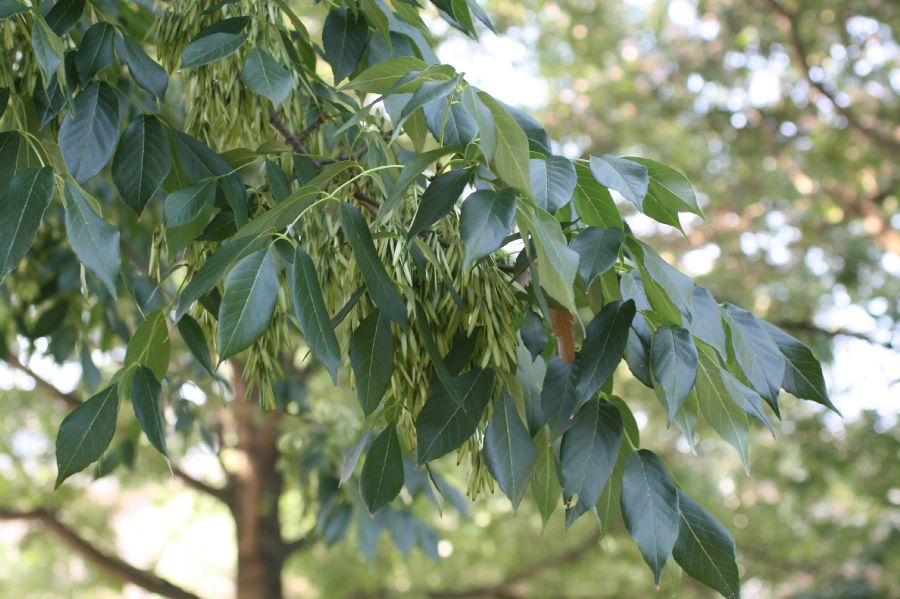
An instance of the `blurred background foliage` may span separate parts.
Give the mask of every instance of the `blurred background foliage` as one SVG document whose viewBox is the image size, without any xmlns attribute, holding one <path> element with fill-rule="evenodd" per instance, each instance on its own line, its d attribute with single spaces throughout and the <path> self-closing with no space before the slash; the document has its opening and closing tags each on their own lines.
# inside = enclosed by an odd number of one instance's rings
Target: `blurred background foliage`
<svg viewBox="0 0 900 599">
<path fill-rule="evenodd" d="M 713 511 L 735 536 L 745 597 L 867 598 L 900 596 L 900 400 L 900 99 L 900 5 L 891 0 L 703 1 L 490 0 L 486 5 L 502 37 L 484 32 L 481 51 L 448 31 L 438 56 L 447 61 L 491 51 L 497 64 L 512 63 L 509 72 L 467 72 L 474 82 L 537 115 L 565 154 L 608 153 L 645 155 L 685 170 L 701 194 L 706 220 L 682 218 L 687 235 L 633 215 L 629 223 L 719 299 L 745 306 L 810 342 L 821 357 L 832 361 L 827 373 L 842 419 L 788 400 L 776 441 L 759 429 L 751 446 L 751 474 L 746 477 L 735 454 L 701 428 L 696 459 L 674 430 L 669 430 L 651 392 L 623 376 L 620 392 L 635 407 L 645 446 L 663 455 L 677 481 Z M 431 524 L 427 530 L 399 512 L 372 525 L 354 527 L 345 543 L 322 542 L 291 559 L 286 568 L 286 595 L 302 597 L 647 597 L 654 592 L 652 579 L 620 524 L 598 543 L 595 524 L 584 518 L 566 533 L 560 512 L 544 528 L 535 505 L 527 498 L 515 517 L 503 495 L 433 509 L 436 499 L 426 483 L 419 497 L 405 496 L 405 509 Z M 65 407 L 55 405 L 25 376 L 1 370 L 0 383 L 0 498 L 64 509 L 65 518 L 97 544 L 211 597 L 228 596 L 234 555 L 232 522 L 222 506 L 171 481 L 163 461 L 145 447 L 119 446 L 120 459 L 136 452 L 135 464 L 84 489 L 69 485 L 46 497 L 54 476 L 52 438 Z M 0 522 L 0 596 L 55 597 L 141 597 L 137 588 L 119 586 L 57 540 L 24 522 Z M 281 441 L 282 450 L 306 465 L 339 461 L 357 433 L 356 400 L 317 377 L 284 390 L 295 404 Z M 288 490 L 282 505 L 286 526 L 302 530 L 316 523 L 295 491 L 303 472 L 285 472 Z M 215 458 L 196 433 L 181 439 L 178 451 L 196 471 L 216 472 Z M 711 593 L 669 567 L 658 596 L 709 597 Z M 445 476 L 461 488 L 450 463 Z M 506 97 L 488 85 L 506 86 Z"/>
</svg>

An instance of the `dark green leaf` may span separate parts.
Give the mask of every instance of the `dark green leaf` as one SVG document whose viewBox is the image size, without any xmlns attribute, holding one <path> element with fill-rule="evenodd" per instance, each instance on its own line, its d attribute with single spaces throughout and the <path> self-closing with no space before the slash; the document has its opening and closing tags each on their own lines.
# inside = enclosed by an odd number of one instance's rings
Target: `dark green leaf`
<svg viewBox="0 0 900 599">
<path fill-rule="evenodd" d="M 545 155 L 551 155 L 551 146 L 549 136 L 544 128 L 536 119 L 526 112 L 520 109 L 505 103 L 501 103 L 522 129 L 528 139 L 530 150 Z"/>
<path fill-rule="evenodd" d="M 0 282 L 4 279 L 22 260 L 32 244 L 46 209 L 51 201 L 54 189 L 54 174 L 50 167 L 27 169 L 14 176 L 5 189 L 0 186 Z"/>
<path fill-rule="evenodd" d="M 331 65 L 335 83 L 342 81 L 354 71 L 359 63 L 369 38 L 369 30 L 365 19 L 360 11 L 351 12 L 345 9 L 335 8 L 330 11 L 324 22 L 322 36 L 325 59 Z"/>
<path fill-rule="evenodd" d="M 451 383 L 460 401 L 456 401 L 441 382 L 435 380 L 431 386 L 428 399 L 415 421 L 416 435 L 418 440 L 417 459 L 420 464 L 440 457 L 457 448 L 475 432 L 492 394 L 494 378 L 493 370 L 474 369 L 451 379 Z"/>
<path fill-rule="evenodd" d="M 728 353 L 726 348 L 727 340 L 723 322 L 721 308 L 708 290 L 699 286 L 695 286 L 693 292 L 693 318 L 691 322 L 691 331 L 694 336 L 715 348 L 724 359 Z"/>
<path fill-rule="evenodd" d="M 636 312 L 633 300 L 610 302 L 597 314 L 587 327 L 583 344 L 577 361 L 576 410 L 600 390 L 612 375 L 623 356 L 631 324 Z"/>
<path fill-rule="evenodd" d="M 732 399 L 722 375 L 723 371 L 717 362 L 701 348 L 699 355 L 698 370 L 695 391 L 701 412 L 718 435 L 737 450 L 745 469 L 749 469 L 748 441 L 749 433 L 749 424 L 746 415 Z"/>
<path fill-rule="evenodd" d="M 576 187 L 577 179 L 575 168 L 570 160 L 561 156 L 550 156 L 546 158 L 533 158 L 529 160 L 529 168 L 531 187 L 537 204 L 552 214 L 567 204 L 571 201 Z"/>
<path fill-rule="evenodd" d="M 161 386 L 152 372 L 148 368 L 141 366 L 134 373 L 131 378 L 131 398 L 135 415 L 142 429 L 150 442 L 159 452 L 168 457 L 165 433 L 165 421 L 163 413 Z"/>
<path fill-rule="evenodd" d="M 590 170 L 596 181 L 608 188 L 616 190 L 624 197 L 635 205 L 638 209 L 643 211 L 643 202 L 648 190 L 649 180 L 648 169 L 644 165 L 622 158 L 610 155 L 590 156 Z"/>
<path fill-rule="evenodd" d="M 389 386 L 394 366 L 393 362 L 394 342 L 390 325 L 386 317 L 377 308 L 361 322 L 351 337 L 349 352 L 350 363 L 356 377 L 357 395 L 363 411 L 367 417 L 377 408 Z"/>
<path fill-rule="evenodd" d="M 82 263 L 98 277 L 113 297 L 117 296 L 116 281 L 120 266 L 120 234 L 117 228 L 103 220 L 90 206 L 77 188 L 67 181 L 64 188 L 65 206 L 65 225 L 70 244 Z"/>
<path fill-rule="evenodd" d="M 15 0 L 0 0 L 0 20 L 4 20 L 14 16 L 28 12 L 30 10 L 28 6 L 22 4 Z"/>
<path fill-rule="evenodd" d="M 407 234 L 407 238 L 410 239 L 422 231 L 436 223 L 450 212 L 471 178 L 471 172 L 466 169 L 456 169 L 445 172 L 434 179 L 426 189 L 422 196 L 420 204 L 412 224 Z"/>
<path fill-rule="evenodd" d="M 187 347 L 191 353 L 200 364 L 210 375 L 215 376 L 215 372 L 205 334 L 197 321 L 188 315 L 184 315 L 177 323 L 178 330 Z"/>
<path fill-rule="evenodd" d="M 483 450 L 486 464 L 491 473 L 516 510 L 529 484 L 538 456 L 538 452 L 517 413 L 512 400 L 508 393 L 504 392 L 494 405 L 494 411 L 485 434 Z"/>
<path fill-rule="evenodd" d="M 206 65 L 212 63 L 228 56 L 235 52 L 245 43 L 247 36 L 230 33 L 219 32 L 201 36 L 190 42 L 184 50 L 181 57 L 181 69 Z"/>
<path fill-rule="evenodd" d="M 86 82 L 96 73 L 106 68 L 112 63 L 113 57 L 115 34 L 115 28 L 108 23 L 100 22 L 93 25 L 85 32 L 75 58 L 75 64 L 80 82 Z"/>
<path fill-rule="evenodd" d="M 374 64 L 357 75 L 351 82 L 347 84 L 347 88 L 369 93 L 376 93 L 383 94 L 387 92 L 410 73 L 424 71 L 428 65 L 418 58 L 411 56 L 400 56 L 389 60 Z"/>
<path fill-rule="evenodd" d="M 540 207 L 522 209 L 518 221 L 519 229 L 531 235 L 536 251 L 540 286 L 557 302 L 574 313 L 576 309 L 573 286 L 577 275 L 579 256 L 575 251 L 568 247 L 566 238 L 557 219 Z"/>
<path fill-rule="evenodd" d="M 18 165 L 18 160 L 22 137 L 16 130 L 0 132 L 0 195 L 4 192 L 10 183 L 16 173 Z"/>
<path fill-rule="evenodd" d="M 482 153 L 488 160 L 492 160 L 496 152 L 497 144 L 497 131 L 491 111 L 478 95 L 477 89 L 472 86 L 468 86 L 464 88 L 462 95 L 462 103 L 467 113 L 474 119 L 478 129 L 479 138 L 478 145 Z"/>
<path fill-rule="evenodd" d="M 94 82 L 80 92 L 74 99 L 73 111 L 66 115 L 59 130 L 58 140 L 66 165 L 77 182 L 82 183 L 97 174 L 109 161 L 113 154 L 119 137 L 119 123 L 118 98 L 114 89 L 105 82 Z"/>
<path fill-rule="evenodd" d="M 528 139 L 520 125 L 503 105 L 491 96 L 483 92 L 479 92 L 478 96 L 483 103 L 491 112 L 496 130 L 496 149 L 493 156 L 492 161 L 495 172 L 509 185 L 528 197 L 532 197 L 529 166 L 529 154 Z"/>
<path fill-rule="evenodd" d="M 632 374 L 641 382 L 649 388 L 653 388 L 652 376 L 650 370 L 650 358 L 652 334 L 645 320 L 641 314 L 637 313 L 632 323 L 625 351 L 625 360 Z"/>
<path fill-rule="evenodd" d="M 63 48 L 62 41 L 51 29 L 42 17 L 36 15 L 31 32 L 31 43 L 34 54 L 44 76 L 44 81 L 49 81 L 63 63 Z"/>
<path fill-rule="evenodd" d="M 439 99 L 425 105 L 424 110 L 426 125 L 434 137 L 442 146 L 457 145 L 466 146 L 478 135 L 478 126 L 474 119 L 468 113 L 462 103 L 458 102 L 451 103 L 448 108 L 447 101 Z"/>
<path fill-rule="evenodd" d="M 280 64 L 267 52 L 255 46 L 247 56 L 242 73 L 242 80 L 251 90 L 266 97 L 276 105 L 282 102 L 289 96 L 292 86 L 292 78 L 290 72 Z"/>
<path fill-rule="evenodd" d="M 56 457 L 58 472 L 55 487 L 59 487 L 65 479 L 99 459 L 110 443 L 115 432 L 118 407 L 118 398 L 116 386 L 112 385 L 92 397 L 77 407 L 65 417 L 60 425 L 56 440 Z"/>
<path fill-rule="evenodd" d="M 157 117 L 145 114 L 136 117 L 128 125 L 113 159 L 112 172 L 114 182 L 126 205 L 140 215 L 147 203 L 168 175 L 172 165 L 172 152 L 165 126 Z"/>
<path fill-rule="evenodd" d="M 590 226 L 580 232 L 570 245 L 580 256 L 578 271 L 586 286 L 590 286 L 594 278 L 610 269 L 618 261 L 619 252 L 624 241 L 624 234 L 621 228 L 602 228 Z"/>
<path fill-rule="evenodd" d="M 577 177 L 577 181 L 573 196 L 573 201 L 577 214 L 586 225 L 608 228 L 624 228 L 622 218 L 608 189 L 596 181 L 588 167 L 578 163 L 575 167 Z"/>
<path fill-rule="evenodd" d="M 532 493 L 542 518 L 542 522 L 545 527 L 556 507 L 562 494 L 556 461 L 552 445 L 547 437 L 546 428 L 541 428 L 533 440 L 538 452 L 531 484 Z"/>
<path fill-rule="evenodd" d="M 674 558 L 687 574 L 719 592 L 728 599 L 740 599 L 740 585 L 738 569 L 735 560 L 735 547 L 734 542 L 727 530 L 705 509 L 679 490 L 678 495 L 680 522 L 678 535 L 673 551 Z"/>
<path fill-rule="evenodd" d="M 251 21 L 250 17 L 246 16 L 234 16 L 218 21 L 210 25 L 199 32 L 194 39 L 198 39 L 218 33 L 238 34 L 242 32 Z"/>
<path fill-rule="evenodd" d="M 375 439 L 369 449 L 360 476 L 360 493 L 364 503 L 370 514 L 374 514 L 389 503 L 398 495 L 404 484 L 404 470 L 401 450 L 396 430 L 393 425 L 389 425 Z"/>
<path fill-rule="evenodd" d="M 205 230 L 215 210 L 214 204 L 216 185 L 214 179 L 201 183 L 195 184 L 172 192 L 166 198 L 163 212 L 166 225 L 166 238 L 169 252 L 173 254 L 188 246 L 193 241 Z"/>
<path fill-rule="evenodd" d="M 428 167 L 436 161 L 451 153 L 462 151 L 463 147 L 449 146 L 435 149 L 415 155 L 409 162 L 405 163 L 394 185 L 389 192 L 388 197 L 379 209 L 378 220 L 382 221 L 400 202 L 409 185 Z"/>
<path fill-rule="evenodd" d="M 65 94 L 57 81 L 58 77 L 55 74 L 45 90 L 42 76 L 38 75 L 35 85 L 33 98 L 36 106 L 39 112 L 40 121 L 42 126 L 52 122 L 66 104 L 66 99 Z"/>
<path fill-rule="evenodd" d="M 298 247 L 294 255 L 291 286 L 294 310 L 305 340 L 314 356 L 322 362 L 331 375 L 333 382 L 337 384 L 337 372 L 341 362 L 340 348 L 331 323 L 313 261 L 305 251 Z M 353 354 L 351 348 L 351 361 Z"/>
<path fill-rule="evenodd" d="M 554 356 L 547 365 L 541 393 L 541 406 L 544 417 L 550 429 L 551 436 L 555 438 L 562 434 L 573 425 L 573 416 L 576 411 L 576 399 L 575 386 L 577 370 L 577 363 L 566 363 L 558 356 Z"/>
<path fill-rule="evenodd" d="M 653 452 L 642 449 L 631 454 L 625 463 L 621 494 L 621 509 L 627 529 L 635 540 L 645 561 L 650 567 L 654 574 L 656 584 L 659 585 L 661 574 L 672 552 L 679 530 L 678 492 L 662 461 Z"/>
<path fill-rule="evenodd" d="M 569 504 L 576 495 L 579 503 L 592 507 L 597 503 L 604 488 L 613 471 L 623 435 L 623 425 L 621 416 L 617 408 L 608 402 L 599 400 L 592 400 L 583 406 L 575 416 L 572 426 L 563 436 L 560 448 L 560 459 L 564 498 Z"/>
<path fill-rule="evenodd" d="M 87 0 L 59 0 L 49 11 L 46 16 L 46 22 L 55 33 L 60 36 L 65 35 L 68 31 L 72 29 L 81 17 Z"/>
<path fill-rule="evenodd" d="M 681 229 L 678 212 L 690 212 L 702 217 L 703 213 L 698 204 L 693 187 L 689 179 L 682 173 L 673 168 L 650 159 L 631 157 L 627 159 L 647 167 L 649 182 L 646 196 L 643 203 L 643 212 L 647 215 L 662 223 Z"/>
<path fill-rule="evenodd" d="M 270 323 L 278 296 L 278 274 L 273 255 L 268 248 L 249 255 L 236 264 L 226 277 L 224 285 L 224 291 L 218 317 L 218 344 L 220 361 L 225 359 L 249 347 L 264 333 Z"/>
<path fill-rule="evenodd" d="M 342 203 L 340 209 L 340 217 L 341 227 L 351 246 L 359 268 L 362 274 L 371 298 L 388 319 L 405 327 L 408 323 L 406 304 L 395 288 L 378 256 L 367 222 L 357 208 L 347 203 Z"/>
<path fill-rule="evenodd" d="M 491 190 L 480 190 L 469 195 L 463 203 L 460 219 L 460 234 L 465 245 L 466 253 L 463 267 L 466 268 L 475 262 L 499 249 L 504 238 L 512 227 L 515 218 L 516 194 L 514 190 L 508 188 L 498 192 Z"/>
<path fill-rule="evenodd" d="M 152 371 L 157 380 L 162 380 L 167 372 L 171 349 L 165 312 L 161 309 L 150 314 L 138 327 L 128 343 L 124 363 L 125 367 L 137 364 L 147 367 Z"/>
<path fill-rule="evenodd" d="M 394 134 L 394 138 L 398 137 L 400 127 L 415 111 L 436 100 L 443 100 L 445 106 L 448 101 L 458 82 L 458 77 L 448 80 L 426 81 L 419 86 L 403 107 L 399 119 L 393 125 L 395 130 Z"/>
<path fill-rule="evenodd" d="M 117 47 L 118 54 L 128 67 L 131 76 L 138 85 L 159 99 L 164 97 L 168 84 L 168 75 L 165 70 L 148 56 L 137 42 L 128 35 L 123 33 L 120 43 Z"/>
<path fill-rule="evenodd" d="M 548 340 L 545 328 L 542 320 L 540 316 L 532 310 L 528 310 L 524 315 L 520 329 L 520 335 L 525 346 L 531 354 L 532 359 L 536 358 L 543 350 L 546 345 Z"/>
<path fill-rule="evenodd" d="M 778 398 L 785 370 L 785 359 L 781 351 L 768 334 L 761 321 L 747 311 L 726 303 L 724 307 L 724 319 L 727 324 L 732 348 L 738 364 L 752 386 L 774 410 L 775 414 L 779 415 Z"/>
<path fill-rule="evenodd" d="M 840 413 L 830 400 L 828 396 L 820 364 L 809 347 L 771 323 L 762 321 L 766 331 L 782 353 L 785 359 L 785 369 L 782 386 L 785 390 L 799 398 L 813 401 L 821 404 L 836 412 Z"/>
<path fill-rule="evenodd" d="M 668 408 L 668 419 L 672 422 L 682 404 L 687 400 L 696 380 L 698 363 L 698 354 L 689 331 L 681 327 L 667 326 L 657 329 L 652 338 L 650 368 L 656 393 L 661 402 Z"/>
<path fill-rule="evenodd" d="M 10 89 L 7 87 L 0 87 L 0 119 L 4 115 L 7 108 L 10 94 Z"/>
</svg>

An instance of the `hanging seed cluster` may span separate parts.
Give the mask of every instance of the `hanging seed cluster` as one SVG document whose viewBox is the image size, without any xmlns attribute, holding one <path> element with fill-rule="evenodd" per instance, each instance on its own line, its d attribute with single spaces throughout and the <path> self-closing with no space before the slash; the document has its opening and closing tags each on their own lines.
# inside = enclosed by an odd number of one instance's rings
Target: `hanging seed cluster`
<svg viewBox="0 0 900 599">
<path fill-rule="evenodd" d="M 176 0 L 159 18 L 156 23 L 158 56 L 164 67 L 171 72 L 180 68 L 182 53 L 190 41 L 205 28 L 224 19 L 243 16 L 251 18 L 240 34 L 247 35 L 247 42 L 234 54 L 208 65 L 181 70 L 184 89 L 185 106 L 184 131 L 216 147 L 218 140 L 227 139 L 235 146 L 254 148 L 272 133 L 268 123 L 270 103 L 267 99 L 253 92 L 240 81 L 245 59 L 252 46 L 264 49 L 282 64 L 290 64 L 279 33 L 282 27 L 283 15 L 275 3 L 243 0 L 226 4 L 212 14 L 203 14 L 207 4 L 193 0 Z M 294 130 L 302 122 L 300 101 L 297 93 L 293 95 L 278 108 L 284 119 Z"/>
</svg>

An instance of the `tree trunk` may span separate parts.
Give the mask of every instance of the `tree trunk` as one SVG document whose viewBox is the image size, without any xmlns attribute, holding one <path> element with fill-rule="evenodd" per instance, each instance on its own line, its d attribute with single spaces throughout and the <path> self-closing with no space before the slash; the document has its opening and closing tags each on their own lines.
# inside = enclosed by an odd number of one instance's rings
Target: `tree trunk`
<svg viewBox="0 0 900 599">
<path fill-rule="evenodd" d="M 231 478 L 233 492 L 231 506 L 236 525 L 237 547 L 236 599 L 283 599 L 281 574 L 286 555 L 286 549 L 282 538 L 279 511 L 279 501 L 283 488 L 283 480 L 277 468 L 279 454 L 277 444 L 280 414 L 276 412 L 261 413 L 252 398 L 247 396 L 240 369 L 236 368 L 234 379 L 235 403 L 232 407 L 236 415 L 240 461 Z"/>
</svg>

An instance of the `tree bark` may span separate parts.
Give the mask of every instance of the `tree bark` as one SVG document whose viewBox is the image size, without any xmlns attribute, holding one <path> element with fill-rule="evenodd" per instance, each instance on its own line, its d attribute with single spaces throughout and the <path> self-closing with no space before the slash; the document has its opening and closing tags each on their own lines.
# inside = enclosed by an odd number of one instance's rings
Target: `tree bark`
<svg viewBox="0 0 900 599">
<path fill-rule="evenodd" d="M 232 362 L 235 372 L 233 386 L 235 393 L 233 410 L 235 415 L 238 438 L 237 448 L 240 456 L 238 467 L 232 473 L 232 501 L 230 505 L 236 525 L 237 559 L 236 599 L 283 599 L 282 572 L 287 552 L 281 533 L 279 502 L 283 487 L 283 480 L 277 466 L 279 452 L 277 445 L 280 416 L 278 412 L 261 413 L 247 393 L 240 367 Z"/>
</svg>

